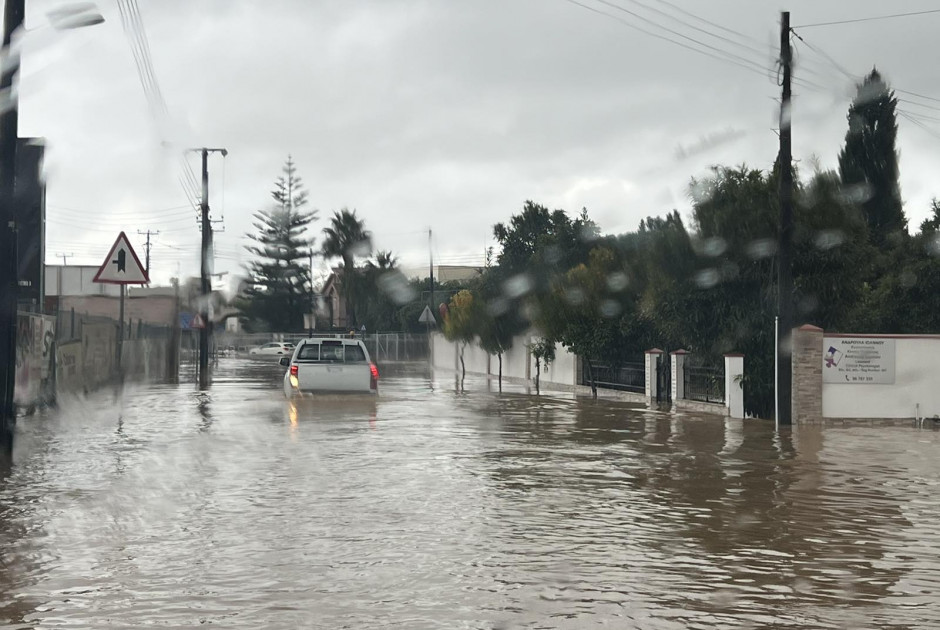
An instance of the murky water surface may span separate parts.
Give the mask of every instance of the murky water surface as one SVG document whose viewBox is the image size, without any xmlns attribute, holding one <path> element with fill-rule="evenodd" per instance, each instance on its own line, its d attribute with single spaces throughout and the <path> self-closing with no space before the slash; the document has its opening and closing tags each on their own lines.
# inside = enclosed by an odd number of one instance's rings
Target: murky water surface
<svg viewBox="0 0 940 630">
<path fill-rule="evenodd" d="M 386 370 L 378 402 L 333 399 L 291 408 L 281 397 L 273 367 L 234 359 L 221 363 L 213 390 L 201 394 L 190 384 L 131 389 L 120 400 L 107 393 L 65 403 L 58 414 L 21 422 L 15 466 L 0 478 L 0 622 L 12 628 L 195 627 L 212 624 L 228 628 L 940 628 L 940 432 L 907 428 L 811 428 L 778 435 L 766 423 L 666 414 L 611 401 L 592 402 L 563 394 L 531 396 L 514 385 L 498 396 L 482 380 L 468 380 L 465 393 L 457 394 L 450 374 L 431 380 L 420 370 Z"/>
</svg>

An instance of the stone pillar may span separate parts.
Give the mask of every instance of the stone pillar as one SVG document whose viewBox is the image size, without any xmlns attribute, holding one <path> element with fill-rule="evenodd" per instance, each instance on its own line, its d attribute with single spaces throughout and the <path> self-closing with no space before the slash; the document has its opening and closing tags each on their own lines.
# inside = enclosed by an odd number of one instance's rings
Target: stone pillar
<svg viewBox="0 0 940 630">
<path fill-rule="evenodd" d="M 688 352 L 680 349 L 670 353 L 672 358 L 671 365 L 671 397 L 673 402 L 684 399 L 684 366 L 686 358 L 690 355 Z"/>
<path fill-rule="evenodd" d="M 744 418 L 744 396 L 742 379 L 744 370 L 744 354 L 724 354 L 725 366 L 725 405 L 728 410 L 729 417 L 734 418 Z"/>
<path fill-rule="evenodd" d="M 645 390 L 646 398 L 652 401 L 656 399 L 658 395 L 658 382 L 657 373 L 661 356 L 664 352 L 659 349 L 655 348 L 645 351 Z"/>
<path fill-rule="evenodd" d="M 822 374 L 824 347 L 824 330 L 818 327 L 810 325 L 805 325 L 793 330 L 792 337 L 792 385 L 791 416 L 794 423 L 822 419 Z"/>
</svg>

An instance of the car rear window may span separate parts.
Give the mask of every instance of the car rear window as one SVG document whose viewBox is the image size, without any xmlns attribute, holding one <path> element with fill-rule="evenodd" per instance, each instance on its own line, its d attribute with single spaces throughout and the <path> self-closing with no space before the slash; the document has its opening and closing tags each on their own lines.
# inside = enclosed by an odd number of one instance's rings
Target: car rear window
<svg viewBox="0 0 940 630">
<path fill-rule="evenodd" d="M 366 362 L 366 356 L 362 346 L 355 344 L 345 344 L 333 341 L 325 341 L 321 343 L 309 343 L 302 345 L 295 359 L 303 361 L 343 362 L 350 363 L 359 363 Z"/>
<path fill-rule="evenodd" d="M 319 344 L 304 344 L 298 354 L 298 360 L 319 360 Z"/>
<path fill-rule="evenodd" d="M 365 354 L 361 346 L 357 345 L 345 345 L 345 360 L 347 363 L 364 362 L 366 359 Z"/>
<path fill-rule="evenodd" d="M 320 361 L 343 362 L 344 358 L 343 350 L 343 346 L 341 342 L 322 342 L 320 350 Z"/>
</svg>

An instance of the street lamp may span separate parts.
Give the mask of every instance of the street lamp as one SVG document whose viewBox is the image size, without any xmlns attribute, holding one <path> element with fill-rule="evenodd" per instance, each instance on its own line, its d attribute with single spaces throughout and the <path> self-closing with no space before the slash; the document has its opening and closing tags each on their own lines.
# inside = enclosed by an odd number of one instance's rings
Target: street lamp
<svg viewBox="0 0 940 630">
<path fill-rule="evenodd" d="M 15 381 L 16 323 L 18 276 L 17 229 L 14 208 L 16 150 L 18 137 L 18 102 L 13 86 L 19 70 L 19 54 L 12 46 L 15 35 L 24 28 L 25 0 L 6 0 L 4 7 L 2 50 L 4 61 L 0 78 L 0 94 L 9 96 L 9 103 L 0 109 L 0 251 L 7 255 L 0 254 L 0 457 L 11 452 L 15 414 L 14 395 Z M 49 26 L 57 30 L 73 29 L 102 23 L 105 19 L 94 10 L 94 4 L 86 2 L 63 7 L 51 13 Z"/>
</svg>

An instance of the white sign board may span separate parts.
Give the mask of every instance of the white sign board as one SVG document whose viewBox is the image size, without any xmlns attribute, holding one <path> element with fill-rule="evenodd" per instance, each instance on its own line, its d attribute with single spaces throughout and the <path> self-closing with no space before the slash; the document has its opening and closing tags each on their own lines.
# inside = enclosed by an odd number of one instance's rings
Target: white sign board
<svg viewBox="0 0 940 630">
<path fill-rule="evenodd" d="M 149 284 L 149 278 L 147 273 L 130 244 L 124 232 L 122 230 L 94 278 L 93 282 L 99 283 L 122 284 Z"/>
<path fill-rule="evenodd" d="M 894 339 L 870 337 L 828 337 L 824 339 L 823 358 L 823 383 L 859 384 L 895 384 L 895 366 L 896 348 Z"/>
</svg>

